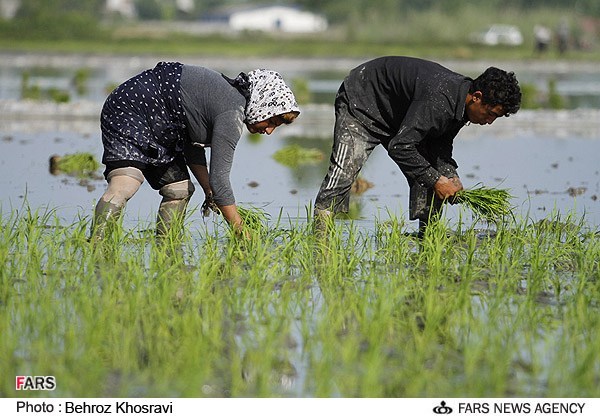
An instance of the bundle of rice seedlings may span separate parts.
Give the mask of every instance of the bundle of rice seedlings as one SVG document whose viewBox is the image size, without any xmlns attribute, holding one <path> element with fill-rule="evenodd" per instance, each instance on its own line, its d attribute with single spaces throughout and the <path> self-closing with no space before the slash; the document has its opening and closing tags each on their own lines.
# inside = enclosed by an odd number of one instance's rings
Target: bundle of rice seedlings
<svg viewBox="0 0 600 418">
<path fill-rule="evenodd" d="M 100 165 L 92 153 L 83 152 L 81 153 L 67 154 L 63 156 L 53 155 L 50 158 L 50 170 L 52 174 L 64 173 L 70 175 L 80 177 L 85 177 L 90 176 L 99 169 Z"/>
<path fill-rule="evenodd" d="M 269 217 L 267 213 L 262 209 L 253 207 L 249 208 L 245 208 L 238 206 L 237 209 L 243 221 L 245 226 L 250 229 L 256 231 L 262 231 L 266 229 L 266 225 Z"/>
<path fill-rule="evenodd" d="M 293 168 L 303 164 L 313 164 L 323 160 L 324 154 L 319 149 L 313 148 L 307 148 L 294 144 L 282 148 L 273 154 L 273 158 L 279 163 Z"/>
<path fill-rule="evenodd" d="M 501 189 L 491 188 L 483 186 L 473 188 L 460 190 L 454 197 L 454 203 L 459 203 L 466 206 L 478 215 L 488 221 L 493 221 L 498 220 L 508 215 L 512 215 L 512 208 L 510 202 L 511 198 L 513 197 L 507 189 Z"/>
</svg>

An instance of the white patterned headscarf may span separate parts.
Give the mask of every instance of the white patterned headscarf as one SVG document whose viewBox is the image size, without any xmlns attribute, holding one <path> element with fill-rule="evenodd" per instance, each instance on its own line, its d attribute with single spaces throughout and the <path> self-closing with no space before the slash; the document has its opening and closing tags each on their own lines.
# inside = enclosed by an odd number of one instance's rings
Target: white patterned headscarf
<svg viewBox="0 0 600 418">
<path fill-rule="evenodd" d="M 263 121 L 275 116 L 290 112 L 300 112 L 299 108 L 293 93 L 290 88 L 286 85 L 280 74 L 271 70 L 258 69 L 250 71 L 247 75 L 249 83 L 249 97 L 248 97 L 245 111 L 246 123 L 251 124 Z"/>
</svg>

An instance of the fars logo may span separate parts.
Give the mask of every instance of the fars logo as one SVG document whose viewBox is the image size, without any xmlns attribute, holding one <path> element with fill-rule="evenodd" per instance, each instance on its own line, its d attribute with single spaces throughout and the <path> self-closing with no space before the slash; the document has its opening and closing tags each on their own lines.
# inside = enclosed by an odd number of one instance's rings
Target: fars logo
<svg viewBox="0 0 600 418">
<path fill-rule="evenodd" d="M 16 376 L 16 390 L 54 390 L 56 387 L 56 380 L 54 376 Z"/>
</svg>

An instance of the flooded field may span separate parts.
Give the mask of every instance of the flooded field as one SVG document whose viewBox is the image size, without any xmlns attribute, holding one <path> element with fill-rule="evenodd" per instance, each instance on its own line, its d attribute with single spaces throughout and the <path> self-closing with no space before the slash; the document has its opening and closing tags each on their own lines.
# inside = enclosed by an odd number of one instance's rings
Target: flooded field
<svg viewBox="0 0 600 418">
<path fill-rule="evenodd" d="M 457 205 L 447 207 L 443 221 L 433 224 L 421 241 L 410 234 L 417 226 L 407 220 L 408 190 L 405 178 L 381 148 L 375 150 L 360 176 L 372 186 L 353 196 L 354 220 L 339 220 L 321 236 L 315 235 L 308 214 L 328 164 L 333 122 L 333 107 L 328 103 L 305 105 L 298 121 L 259 138 L 245 134 L 237 147 L 231 179 L 239 205 L 263 209 L 271 218 L 251 232 L 249 240 L 238 240 L 217 217 L 202 218 L 198 209 L 203 200 L 199 186 L 192 200 L 186 237 L 163 242 L 154 239 L 153 228 L 160 197 L 146 183 L 128 204 L 122 229 L 100 244 L 87 241 L 93 207 L 106 186 L 100 170 L 84 178 L 49 171 L 51 156 L 85 152 L 102 158 L 98 115 L 102 101 L 91 96 L 62 104 L 20 100 L 3 95 L 13 85 L 2 81 L 0 101 L 0 369 L 11 375 L 56 375 L 58 389 L 51 396 L 82 397 L 598 397 L 600 377 L 600 303 L 598 299 L 600 278 L 600 111 L 592 105 L 560 111 L 525 111 L 487 127 L 467 126 L 455 141 L 454 153 L 465 188 L 482 185 L 511 189 L 516 218 L 494 225 L 474 224 L 470 213 Z M 278 161 L 274 155 L 292 144 L 321 151 L 323 158 L 289 166 Z M 132 60 L 131 66 L 108 66 L 115 78 L 145 63 Z M 10 380 L 0 380 L 0 396 L 19 396 Z M 296 63 L 275 62 L 297 76 Z M 91 83 L 99 96 L 104 80 Z"/>
<path fill-rule="evenodd" d="M 475 74 L 492 64 L 516 71 L 522 83 L 536 84 L 542 92 L 550 80 L 555 80 L 557 89 L 575 109 L 562 111 L 522 111 L 514 117 L 499 121 L 490 127 L 468 127 L 462 130 L 455 144 L 455 155 L 465 187 L 479 183 L 511 189 L 520 213 L 535 220 L 554 210 L 564 213 L 573 210 L 595 225 L 600 222 L 598 197 L 600 193 L 598 166 L 593 159 L 600 147 L 600 87 L 600 74 L 594 64 L 560 62 L 549 65 L 535 62 L 523 63 L 449 62 L 443 64 L 467 74 Z M 44 164 L 52 154 L 88 151 L 101 158 L 101 150 L 98 114 L 107 90 L 141 70 L 153 66 L 157 60 L 177 58 L 132 57 L 13 55 L 5 57 L 0 67 L 0 138 L 3 146 L 1 199 L 3 210 L 19 207 L 25 199 L 32 205 L 56 205 L 66 220 L 89 213 L 104 186 L 103 180 L 79 181 L 62 176 L 51 176 Z M 333 123 L 332 101 L 334 92 L 349 69 L 358 64 L 361 60 L 313 60 L 273 59 L 266 63 L 259 59 L 238 60 L 215 58 L 186 59 L 191 64 L 208 66 L 228 74 L 267 65 L 280 71 L 290 80 L 304 80 L 313 99 L 324 103 L 304 106 L 304 112 L 296 124 L 279 130 L 271 137 L 253 141 L 243 138 L 239 143 L 232 179 L 240 203 L 262 207 L 270 213 L 294 217 L 303 216 L 314 198 L 326 169 Z M 382 149 L 377 149 L 363 170 L 362 176 L 374 185 L 357 200 L 361 222 L 368 223 L 388 212 L 401 216 L 407 211 L 407 182 Z M 326 157 L 320 164 L 289 168 L 275 162 L 271 156 L 279 149 L 292 143 L 319 148 Z M 157 196 L 146 184 L 130 203 L 128 213 L 136 220 L 147 219 L 157 204 Z M 63 90 L 71 96 L 69 103 L 57 104 L 46 101 L 22 101 L 25 75 L 28 83 L 43 92 L 51 87 Z M 191 205 L 202 203 L 202 197 L 196 194 Z M 449 217 L 456 217 L 456 207 L 448 208 Z"/>
<path fill-rule="evenodd" d="M 465 188 L 479 184 L 510 189 L 517 214 L 536 220 L 543 218 L 553 211 L 564 213 L 573 211 L 595 225 L 600 224 L 600 169 L 596 159 L 600 149 L 598 114 L 589 110 L 582 114 L 570 112 L 522 112 L 488 127 L 473 126 L 464 128 L 455 143 L 455 156 Z M 105 185 L 100 169 L 95 178 L 79 179 L 62 174 L 54 175 L 49 172 L 49 158 L 55 154 L 62 155 L 75 152 L 90 152 L 100 160 L 102 152 L 99 128 L 94 118 L 75 118 L 59 120 L 46 116 L 42 118 L 0 122 L 0 139 L 3 151 L 0 160 L 2 170 L 0 196 L 3 211 L 21 207 L 25 202 L 34 207 L 44 206 L 55 207 L 62 218 L 69 221 L 81 216 L 89 216 Z M 232 174 L 232 182 L 239 204 L 262 208 L 273 216 L 305 217 L 326 171 L 331 144 L 332 108 L 325 106 L 308 106 L 296 125 L 280 128 L 272 135 L 252 139 L 246 135 L 240 140 Z M 399 217 L 405 217 L 408 201 L 406 180 L 382 148 L 377 148 L 360 175 L 373 186 L 354 199 L 360 209 L 358 222 L 368 227 L 377 217 L 385 219 L 389 213 Z M 129 203 L 127 218 L 134 222 L 151 220 L 161 199 L 146 183 Z M 291 144 L 320 149 L 324 157 L 320 162 L 288 167 L 272 158 L 276 151 Z M 458 217 L 458 207 L 448 207 L 447 214 L 450 219 Z M 192 199 L 191 206 L 202 204 L 203 197 L 199 191 Z"/>
</svg>

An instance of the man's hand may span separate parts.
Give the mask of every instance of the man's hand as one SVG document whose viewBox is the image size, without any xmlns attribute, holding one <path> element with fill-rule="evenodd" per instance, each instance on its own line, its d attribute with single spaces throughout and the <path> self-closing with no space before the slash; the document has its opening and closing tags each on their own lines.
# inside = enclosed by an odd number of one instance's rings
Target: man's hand
<svg viewBox="0 0 600 418">
<path fill-rule="evenodd" d="M 436 194 L 440 199 L 444 200 L 448 199 L 452 197 L 459 191 L 463 189 L 463 186 L 459 178 L 457 177 L 448 178 L 442 175 L 438 180 L 434 186 L 434 190 Z"/>
</svg>

